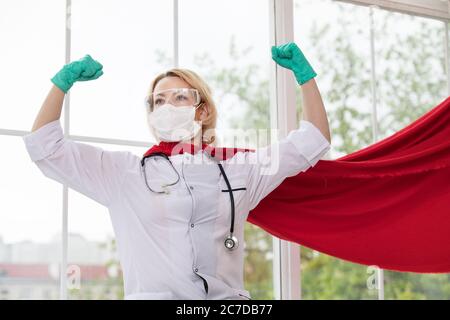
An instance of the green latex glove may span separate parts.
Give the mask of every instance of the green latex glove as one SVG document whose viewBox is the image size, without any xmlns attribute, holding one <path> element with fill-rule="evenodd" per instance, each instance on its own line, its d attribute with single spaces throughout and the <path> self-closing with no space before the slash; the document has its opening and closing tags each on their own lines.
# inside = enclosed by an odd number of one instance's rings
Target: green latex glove
<svg viewBox="0 0 450 320">
<path fill-rule="evenodd" d="M 103 65 L 96 61 L 88 54 L 82 58 L 76 61 L 74 61 L 63 66 L 63 67 L 55 76 L 51 78 L 51 81 L 65 93 L 69 90 L 76 81 L 85 81 L 97 79 L 99 77 L 103 74 Z"/>
<path fill-rule="evenodd" d="M 271 49 L 272 54 L 272 58 L 275 62 L 281 66 L 286 68 L 292 70 L 297 81 L 301 85 L 313 78 L 317 75 L 311 66 L 298 46 L 294 42 L 290 42 L 279 46 L 272 46 Z"/>
</svg>

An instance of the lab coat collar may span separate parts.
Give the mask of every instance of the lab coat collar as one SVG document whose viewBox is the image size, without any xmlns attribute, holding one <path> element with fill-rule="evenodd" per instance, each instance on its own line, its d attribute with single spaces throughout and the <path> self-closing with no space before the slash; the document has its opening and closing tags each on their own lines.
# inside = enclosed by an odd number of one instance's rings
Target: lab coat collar
<svg viewBox="0 0 450 320">
<path fill-rule="evenodd" d="M 193 143 L 181 142 L 172 142 L 162 141 L 157 144 L 153 146 L 148 150 L 144 153 L 144 158 L 154 153 L 163 153 L 169 156 L 180 154 L 187 152 L 192 154 L 196 154 L 197 152 L 202 151 L 219 160 L 224 160 L 232 157 L 238 152 L 243 152 L 254 151 L 253 149 L 239 148 L 215 147 L 209 145 L 205 143 L 202 143 L 202 146 L 191 144 Z"/>
</svg>

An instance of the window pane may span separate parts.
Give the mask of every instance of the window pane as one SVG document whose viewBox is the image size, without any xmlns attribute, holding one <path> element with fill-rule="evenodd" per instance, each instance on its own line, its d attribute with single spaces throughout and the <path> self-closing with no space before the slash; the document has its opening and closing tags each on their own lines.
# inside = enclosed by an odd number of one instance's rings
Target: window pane
<svg viewBox="0 0 450 320">
<path fill-rule="evenodd" d="M 379 109 L 380 139 L 390 135 L 396 132 L 409 124 L 438 104 L 448 96 L 447 87 L 447 78 L 445 68 L 445 24 L 440 21 L 381 10 L 375 10 L 374 15 L 376 23 L 376 44 L 377 76 L 379 80 Z M 450 299 L 450 274 L 426 274 L 394 272 L 385 270 L 385 299 Z"/>
<path fill-rule="evenodd" d="M 412 122 L 438 104 L 448 96 L 447 87 L 447 78 L 445 68 L 445 46 L 444 39 L 445 27 L 443 22 L 434 20 L 381 10 L 375 10 L 374 14 L 376 25 L 376 53 L 379 101 L 378 115 L 381 139 L 396 132 Z"/>
<path fill-rule="evenodd" d="M 61 185 L 45 177 L 31 160 L 21 137 L 0 136 L 0 147 L 4 150 L 8 150 L 8 156 L 2 158 L 2 166 L 0 166 L 0 193 L 2 197 L 0 204 L 0 299 L 59 299 L 59 270 L 61 235 L 62 189 Z"/>
<path fill-rule="evenodd" d="M 372 128 L 370 120 L 372 99 L 370 77 L 371 72 L 369 8 L 325 1 L 297 0 L 295 24 L 303 27 L 296 29 L 295 33 L 303 36 L 296 38 L 302 49 L 310 43 L 315 47 L 306 50 L 307 57 L 314 67 L 323 70 L 316 79 L 319 83 L 332 127 L 334 158 L 360 149 L 372 143 Z M 447 83 L 445 70 L 444 26 L 442 22 L 374 9 L 377 94 L 378 141 L 398 131 L 441 102 L 447 95 Z M 376 298 L 377 291 L 370 288 L 376 272 L 365 266 L 353 264 L 321 254 L 307 248 L 302 249 L 302 273 L 304 297 L 308 299 L 327 298 L 340 299 L 344 298 L 357 299 Z M 448 298 L 449 274 L 421 274 L 394 272 L 385 270 L 385 299 Z M 331 13 L 321 23 L 318 12 L 325 10 Z M 329 84 L 321 79 L 330 78 Z M 305 33 L 311 28 L 310 34 Z"/>
<path fill-rule="evenodd" d="M 108 209 L 76 191 L 69 189 L 69 235 L 68 266 L 70 271 L 68 277 L 68 299 L 123 299 L 124 293 L 122 274 L 119 257 L 115 244 L 115 236 L 109 214 Z M 88 143 L 106 150 L 128 150 L 140 156 L 148 149 L 137 147 L 130 147 L 92 143 Z"/>
<path fill-rule="evenodd" d="M 158 1 L 136 0 L 127 1 L 109 0 L 90 1 L 86 0 L 72 1 L 71 29 L 72 33 L 72 61 L 89 54 L 103 65 L 104 74 L 98 79 L 83 83 L 76 83 L 71 92 L 71 134 L 146 141 L 152 139 L 146 123 L 144 100 L 153 78 L 166 67 L 167 61 L 160 62 L 158 52 L 164 52 L 171 60 L 173 39 L 172 24 L 172 1 Z"/>
<path fill-rule="evenodd" d="M 269 43 L 269 23 L 268 2 L 259 0 L 239 1 L 235 0 L 227 1 L 192 0 L 179 2 L 179 34 L 180 66 L 191 69 L 202 77 L 211 88 L 218 113 L 217 131 L 218 139 L 218 146 L 227 146 L 249 147 L 262 146 L 268 143 L 265 135 L 257 136 L 261 141 L 256 142 L 256 135 L 251 134 L 245 139 L 234 141 L 233 129 L 249 130 L 270 128 L 269 115 L 269 68 L 272 61 Z M 272 236 L 248 223 L 245 229 L 245 289 L 250 291 L 253 299 L 273 299 Z M 209 12 L 214 14 L 202 15 L 199 19 L 199 12 Z"/>
<path fill-rule="evenodd" d="M 369 12 L 367 8 L 328 0 L 296 0 L 294 15 L 295 41 L 303 52 L 317 74 L 316 80 L 327 112 L 333 141 L 330 152 L 333 159 L 360 149 L 372 143 L 371 111 L 372 107 L 370 51 L 368 16 Z M 377 290 L 367 285 L 367 279 L 375 274 L 365 266 L 351 263 L 302 247 L 301 251 L 302 287 L 302 298 L 307 299 L 377 299 Z M 302 91 L 298 90 L 298 102 Z"/>
<path fill-rule="evenodd" d="M 9 129 L 30 130 L 38 109 L 52 85 L 50 79 L 60 68 L 64 61 L 65 1 L 53 0 L 34 1 L 30 0 L 1 0 L 0 5 L 0 41 L 1 45 L 0 56 L 0 87 L 2 88 L 0 98 L 0 127 Z"/>
<path fill-rule="evenodd" d="M 114 245 L 115 239 L 112 226 L 107 208 L 97 203 L 75 191 L 70 190 L 69 195 L 69 242 L 68 261 L 69 269 L 74 271 L 68 274 L 68 295 L 70 299 L 123 299 L 123 285 L 121 274 L 118 273 L 120 265 Z"/>
</svg>

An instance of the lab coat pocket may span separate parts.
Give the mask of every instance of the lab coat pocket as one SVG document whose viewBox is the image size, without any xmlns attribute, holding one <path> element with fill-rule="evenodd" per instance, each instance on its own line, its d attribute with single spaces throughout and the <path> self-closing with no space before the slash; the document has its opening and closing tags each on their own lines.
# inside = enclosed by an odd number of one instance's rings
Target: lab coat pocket
<svg viewBox="0 0 450 320">
<path fill-rule="evenodd" d="M 160 292 L 142 292 L 130 294 L 125 296 L 124 300 L 173 300 L 174 296 L 172 292 L 170 291 L 162 291 Z"/>
</svg>

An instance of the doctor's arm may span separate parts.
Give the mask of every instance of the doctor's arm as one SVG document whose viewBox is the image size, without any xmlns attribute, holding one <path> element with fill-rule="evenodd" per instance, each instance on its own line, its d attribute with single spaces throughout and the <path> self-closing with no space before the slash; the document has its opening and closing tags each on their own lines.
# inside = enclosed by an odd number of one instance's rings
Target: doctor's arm
<svg viewBox="0 0 450 320">
<path fill-rule="evenodd" d="M 329 127 L 329 123 L 326 112 L 316 81 L 312 78 L 302 85 L 300 85 L 302 93 L 303 101 L 303 119 L 312 123 L 316 126 L 331 144 L 331 136 Z"/>
<path fill-rule="evenodd" d="M 250 164 L 248 174 L 250 210 L 256 207 L 259 202 L 287 178 L 303 172 L 316 165 L 319 160 L 327 153 L 331 145 L 331 140 L 327 116 L 320 93 L 314 78 L 316 74 L 296 44 L 291 42 L 277 47 L 272 46 L 272 58 L 278 64 L 293 71 L 295 78 L 302 89 L 303 105 L 303 119 L 299 123 L 299 128 L 290 132 L 287 137 L 267 147 L 258 149 L 253 153 L 247 153 L 246 157 Z"/>
<path fill-rule="evenodd" d="M 56 120 L 60 119 L 63 101 L 65 96 L 63 91 L 59 89 L 56 85 L 53 85 L 50 90 L 34 122 L 31 132 L 33 132 L 40 128 L 46 124 Z"/>
<path fill-rule="evenodd" d="M 326 111 L 316 82 L 314 78 L 317 74 L 316 73 L 298 46 L 294 42 L 290 42 L 283 45 L 277 46 L 272 46 L 271 50 L 272 54 L 272 59 L 279 65 L 292 71 L 293 74 L 302 91 L 303 105 L 303 119 L 312 123 L 316 126 L 331 144 L 331 136 Z"/>
<path fill-rule="evenodd" d="M 65 183 L 71 188 L 106 206 L 111 202 L 121 182 L 123 169 L 129 161 L 135 156 L 129 152 L 121 151 L 105 151 L 100 148 L 86 144 L 73 141 L 64 136 L 60 121 L 61 110 L 65 95 L 75 81 L 96 79 L 102 74 L 101 65 L 88 56 L 66 65 L 51 79 L 54 84 L 50 90 L 36 118 L 31 132 L 23 136 L 26 148 L 31 159 L 45 176 L 61 183 Z"/>
</svg>

